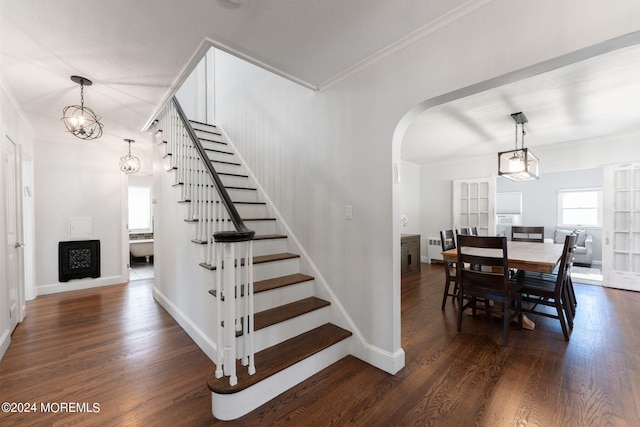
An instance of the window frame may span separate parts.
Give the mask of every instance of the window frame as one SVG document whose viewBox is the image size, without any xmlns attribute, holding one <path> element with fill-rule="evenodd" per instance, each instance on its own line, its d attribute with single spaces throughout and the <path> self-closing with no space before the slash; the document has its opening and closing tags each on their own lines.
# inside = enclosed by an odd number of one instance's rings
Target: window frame
<svg viewBox="0 0 640 427">
<path fill-rule="evenodd" d="M 557 221 L 558 227 L 571 228 L 602 228 L 603 224 L 603 192 L 601 187 L 591 187 L 589 188 L 577 188 L 561 189 L 557 191 Z M 582 193 L 591 193 L 593 192 L 597 193 L 597 206 L 594 206 L 597 210 L 597 224 L 564 223 L 564 208 L 563 204 L 565 196 L 569 194 Z M 594 207 L 588 206 L 583 209 L 592 209 Z"/>
<path fill-rule="evenodd" d="M 148 185 L 138 185 L 129 185 L 128 188 L 128 199 L 127 197 L 128 205 L 127 222 L 129 233 L 153 233 L 153 198 L 152 187 Z M 131 188 L 143 188 L 148 190 L 149 196 L 148 200 L 149 212 L 149 227 L 145 228 L 131 228 Z"/>
</svg>

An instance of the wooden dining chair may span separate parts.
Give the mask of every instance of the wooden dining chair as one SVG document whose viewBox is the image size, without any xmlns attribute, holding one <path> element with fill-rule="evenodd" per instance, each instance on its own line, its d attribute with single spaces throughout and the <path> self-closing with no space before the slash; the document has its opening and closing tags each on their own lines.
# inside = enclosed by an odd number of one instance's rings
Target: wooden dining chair
<svg viewBox="0 0 640 427">
<path fill-rule="evenodd" d="M 525 304 L 521 310 L 525 313 L 529 313 L 557 319 L 559 320 L 565 340 L 569 340 L 568 328 L 573 326 L 573 313 L 568 288 L 568 280 L 576 245 L 577 235 L 566 235 L 565 242 L 558 272 L 554 275 L 549 275 L 521 272 L 511 279 L 512 283 L 521 287 L 522 299 Z M 540 306 L 551 307 L 555 308 L 555 313 L 538 307 Z M 550 277 L 555 277 L 555 280 L 549 280 Z"/>
<path fill-rule="evenodd" d="M 456 228 L 456 235 L 470 235 L 470 228 L 466 227 Z"/>
<path fill-rule="evenodd" d="M 512 226 L 511 231 L 511 241 L 535 242 L 544 243 L 544 227 L 540 227 L 536 226 L 535 227 L 527 226 Z"/>
<path fill-rule="evenodd" d="M 478 232 L 477 227 L 469 227 L 469 235 L 478 236 Z"/>
<path fill-rule="evenodd" d="M 459 288 L 456 267 L 456 263 L 452 262 L 444 261 L 445 267 L 446 278 L 442 304 L 442 310 L 445 309 L 446 302 L 448 297 L 452 297 L 452 303 L 454 303 L 458 295 Z M 440 233 L 441 246 L 443 251 L 456 248 L 455 237 L 453 230 L 442 230 Z M 453 291 L 450 290 L 451 284 L 453 284 Z"/>
<path fill-rule="evenodd" d="M 479 299 L 485 299 L 484 310 L 489 317 L 493 313 L 501 313 L 503 320 L 503 336 L 502 345 L 506 347 L 508 340 L 508 330 L 510 322 L 514 317 L 518 317 L 518 326 L 522 328 L 522 318 L 520 284 L 509 281 L 509 274 L 506 237 L 471 236 L 459 235 L 457 245 L 458 260 L 457 267 L 459 287 L 458 298 L 458 332 L 461 332 L 463 313 L 466 309 L 471 308 L 474 318 L 477 313 L 477 303 Z M 489 301 L 494 301 L 496 309 L 490 306 Z M 480 269 L 471 269 L 475 265 L 480 266 Z M 469 302 L 464 303 L 465 297 Z"/>
</svg>

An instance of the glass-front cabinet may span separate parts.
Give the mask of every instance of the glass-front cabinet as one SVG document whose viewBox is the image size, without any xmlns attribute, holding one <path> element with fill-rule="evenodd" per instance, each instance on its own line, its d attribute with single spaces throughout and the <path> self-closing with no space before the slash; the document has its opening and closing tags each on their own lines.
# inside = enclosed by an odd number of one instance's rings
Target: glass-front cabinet
<svg viewBox="0 0 640 427">
<path fill-rule="evenodd" d="M 495 216 L 494 212 L 495 198 L 495 177 L 458 180 L 453 180 L 453 223 L 454 229 L 472 227 L 476 227 L 479 235 L 495 235 Z"/>
</svg>

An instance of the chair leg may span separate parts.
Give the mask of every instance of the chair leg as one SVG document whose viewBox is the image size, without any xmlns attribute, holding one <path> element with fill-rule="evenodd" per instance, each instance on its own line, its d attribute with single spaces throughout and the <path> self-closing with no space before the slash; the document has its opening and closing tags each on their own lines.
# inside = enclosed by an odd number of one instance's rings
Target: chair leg
<svg viewBox="0 0 640 427">
<path fill-rule="evenodd" d="M 555 300 L 555 304 L 559 321 L 560 321 L 561 327 L 564 335 L 565 341 L 569 341 L 569 337 L 565 320 L 562 304 L 560 298 L 556 298 Z"/>
<path fill-rule="evenodd" d="M 570 301 L 572 309 L 572 314 L 575 318 L 575 310 L 577 306 L 577 301 L 574 290 L 572 280 L 570 274 L 567 278 L 567 284 L 569 296 Z"/>
<path fill-rule="evenodd" d="M 574 310 L 572 309 L 572 305 L 569 294 L 570 293 L 569 289 L 565 286 L 562 291 L 561 305 L 563 309 L 564 313 L 566 317 L 568 328 L 573 329 Z"/>
<path fill-rule="evenodd" d="M 458 300 L 458 309 L 457 307 L 458 314 L 458 318 L 457 331 L 461 333 L 461 328 L 463 313 L 464 306 L 463 302 L 463 287 L 459 285 L 457 298 Z"/>
<path fill-rule="evenodd" d="M 445 285 L 443 298 L 442 303 L 442 310 L 446 309 L 445 308 L 446 302 L 449 295 L 449 294 L 450 283 L 448 279 Z"/>
<path fill-rule="evenodd" d="M 503 347 L 507 346 L 508 340 L 508 329 L 510 321 L 509 314 L 509 307 L 511 305 L 507 302 L 503 302 L 502 306 L 503 308 L 503 340 L 502 345 Z"/>
</svg>

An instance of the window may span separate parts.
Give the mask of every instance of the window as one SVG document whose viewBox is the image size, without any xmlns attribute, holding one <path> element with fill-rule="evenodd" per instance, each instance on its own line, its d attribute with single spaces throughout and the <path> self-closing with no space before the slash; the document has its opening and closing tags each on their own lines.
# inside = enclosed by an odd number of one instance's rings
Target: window
<svg viewBox="0 0 640 427">
<path fill-rule="evenodd" d="M 152 232 L 151 188 L 147 186 L 128 186 L 128 219 L 130 232 Z"/>
<path fill-rule="evenodd" d="M 560 226 L 565 226 L 598 227 L 602 226 L 602 190 L 598 188 L 596 189 L 581 189 L 559 190 L 558 195 L 558 222 Z"/>
</svg>

